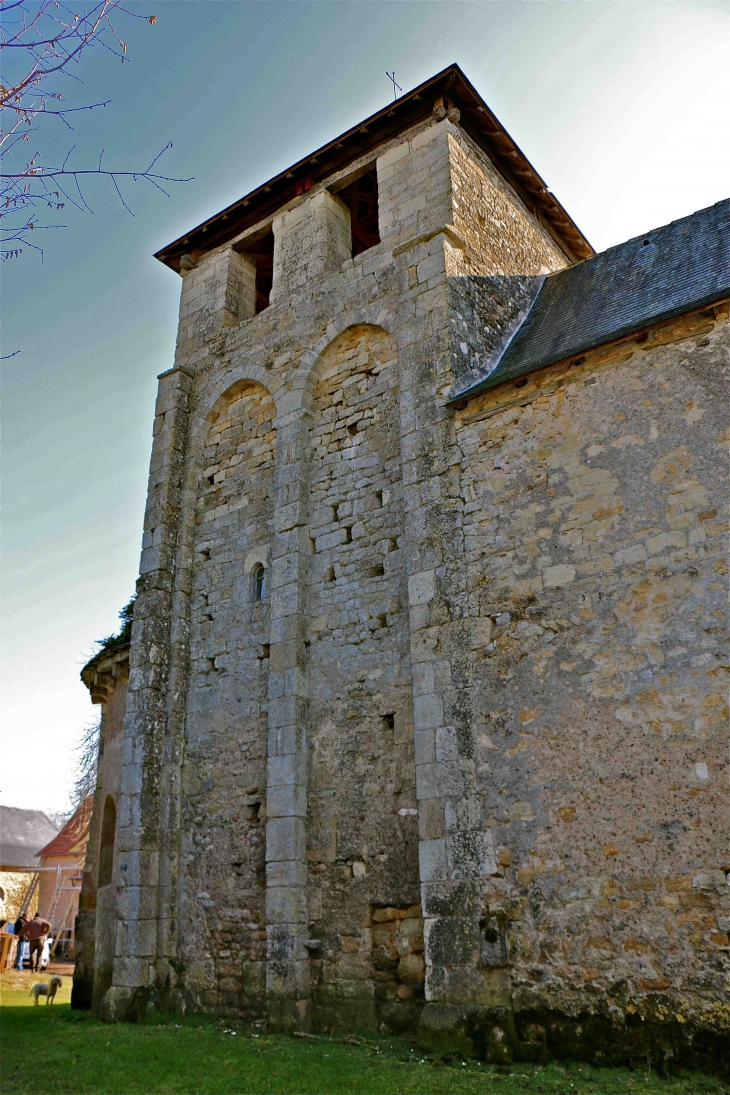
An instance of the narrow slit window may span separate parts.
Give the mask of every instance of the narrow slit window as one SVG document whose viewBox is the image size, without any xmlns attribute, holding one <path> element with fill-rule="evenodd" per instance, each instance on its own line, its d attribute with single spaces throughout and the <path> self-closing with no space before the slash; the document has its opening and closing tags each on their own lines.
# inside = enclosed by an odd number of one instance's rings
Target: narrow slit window
<svg viewBox="0 0 730 1095">
<path fill-rule="evenodd" d="M 116 830 L 116 809 L 112 796 L 108 795 L 105 801 L 102 818 L 98 871 L 98 887 L 108 885 L 112 880 L 114 849 Z"/>
<path fill-rule="evenodd" d="M 274 235 L 272 230 L 248 246 L 245 253 L 253 259 L 256 268 L 255 291 L 255 313 L 258 314 L 269 306 L 273 275 Z"/>
<path fill-rule="evenodd" d="M 374 166 L 348 186 L 338 191 L 337 195 L 349 209 L 351 217 L 352 258 L 380 243 L 378 211 L 378 188 L 376 167 Z"/>
<path fill-rule="evenodd" d="M 263 565 L 259 563 L 253 568 L 254 598 L 255 601 L 261 601 L 264 599 L 266 590 L 265 588 L 266 582 L 265 573 L 265 569 Z"/>
</svg>

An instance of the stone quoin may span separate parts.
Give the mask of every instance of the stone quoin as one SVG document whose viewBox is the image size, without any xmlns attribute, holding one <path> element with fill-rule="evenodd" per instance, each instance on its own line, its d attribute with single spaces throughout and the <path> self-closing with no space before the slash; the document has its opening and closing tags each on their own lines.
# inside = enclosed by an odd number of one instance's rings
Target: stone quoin
<svg viewBox="0 0 730 1095">
<path fill-rule="evenodd" d="M 721 536 L 726 496 L 730 201 L 597 255 L 455 64 L 158 253 L 183 279 L 175 365 L 159 379 L 141 563 L 130 645 L 96 655 L 81 674 L 103 712 L 98 780 L 79 917 L 73 1003 L 109 1020 L 137 1018 L 148 1009 L 202 1010 L 280 1030 L 405 1032 L 436 1050 L 507 1061 L 576 1055 L 601 1063 L 646 1060 L 717 1066 L 730 1045 L 725 575 Z"/>
</svg>

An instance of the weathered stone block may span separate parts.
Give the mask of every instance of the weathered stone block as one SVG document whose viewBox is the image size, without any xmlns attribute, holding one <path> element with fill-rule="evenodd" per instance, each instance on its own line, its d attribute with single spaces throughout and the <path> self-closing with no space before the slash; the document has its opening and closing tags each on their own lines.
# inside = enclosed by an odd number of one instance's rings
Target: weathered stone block
<svg viewBox="0 0 730 1095">
<path fill-rule="evenodd" d="M 305 817 L 307 812 L 306 789 L 304 783 L 273 786 L 269 786 L 267 792 L 267 814 L 269 818 L 294 816 Z"/>
<path fill-rule="evenodd" d="M 300 860 L 304 855 L 305 831 L 301 817 L 274 817 L 269 819 L 266 830 L 266 861 Z"/>
<path fill-rule="evenodd" d="M 419 870 L 421 879 L 425 882 L 448 878 L 448 871 L 445 840 L 441 839 L 432 839 L 430 840 L 420 840 L 419 845 Z"/>
</svg>

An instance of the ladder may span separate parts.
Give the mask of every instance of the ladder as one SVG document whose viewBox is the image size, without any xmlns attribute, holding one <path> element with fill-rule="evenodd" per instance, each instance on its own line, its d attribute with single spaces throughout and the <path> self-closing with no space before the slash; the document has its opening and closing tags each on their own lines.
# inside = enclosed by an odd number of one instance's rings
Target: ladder
<svg viewBox="0 0 730 1095">
<path fill-rule="evenodd" d="M 60 944 L 63 949 L 63 955 L 67 957 L 74 942 L 74 924 L 71 916 L 73 905 L 69 904 L 66 909 L 62 922 L 58 929 L 54 934 L 55 937 L 50 952 L 50 957 L 54 957 L 58 950 Z M 61 938 L 68 924 L 71 918 L 70 933 L 68 937 L 64 939 Z"/>
<path fill-rule="evenodd" d="M 30 881 L 18 915 L 19 916 L 25 916 L 29 908 L 39 884 L 40 872 L 35 872 Z"/>
<path fill-rule="evenodd" d="M 74 944 L 75 938 L 75 918 L 73 914 L 73 900 L 69 901 L 64 911 L 60 925 L 56 928 L 55 917 L 62 894 L 78 892 L 75 885 L 75 881 L 82 882 L 75 874 L 68 879 L 69 885 L 64 885 L 63 868 L 58 864 L 56 872 L 56 882 L 48 919 L 51 923 L 54 940 L 51 950 L 51 956 L 55 956 L 60 948 L 64 956 L 69 954 Z M 65 938 L 61 938 L 67 930 L 68 934 Z M 78 871 L 78 865 L 72 869 Z"/>
</svg>

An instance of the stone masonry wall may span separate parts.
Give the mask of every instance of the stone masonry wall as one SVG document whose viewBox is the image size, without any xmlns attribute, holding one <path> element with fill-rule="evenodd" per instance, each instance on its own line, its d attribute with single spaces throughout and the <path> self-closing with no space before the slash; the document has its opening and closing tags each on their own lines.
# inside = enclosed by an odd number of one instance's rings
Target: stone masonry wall
<svg viewBox="0 0 730 1095">
<path fill-rule="evenodd" d="M 308 652 L 310 773 L 308 799 L 309 923 L 321 943 L 313 953 L 312 976 L 320 1023 L 348 1027 L 377 1026 L 377 1004 L 394 1004 L 423 990 L 423 958 L 401 962 L 410 951 L 391 957 L 373 955 L 372 913 L 382 907 L 412 908 L 409 925 L 420 939 L 420 914 L 406 582 L 403 554 L 403 505 L 399 423 L 397 358 L 391 337 L 375 327 L 353 327 L 327 348 L 316 372 L 311 429 L 309 533 L 313 543 L 308 611 L 310 636 Z"/>
<path fill-rule="evenodd" d="M 191 624 L 190 670 L 184 766 L 181 863 L 186 877 L 186 897 L 180 913 L 187 925 L 181 948 L 188 969 L 187 988 L 206 1007 L 258 1016 L 264 1003 L 265 927 L 263 923 L 267 704 L 270 629 L 268 581 L 264 578 L 263 596 L 257 601 L 253 570 L 258 565 L 270 566 L 272 495 L 276 442 L 274 399 L 261 385 L 245 383 L 234 388 L 215 405 L 200 462 L 195 543 L 196 565 Z"/>
<path fill-rule="evenodd" d="M 727 403 L 717 397 L 730 357 L 726 315 L 688 324 L 667 344 L 623 345 L 606 364 L 587 363 L 552 383 L 546 369 L 543 388 L 519 405 L 500 410 L 501 390 L 474 400 L 457 417 L 469 572 L 469 611 L 480 623 L 474 685 L 479 777 L 501 866 L 484 901 L 490 913 L 506 917 L 513 1000 L 517 1010 L 577 1014 L 587 1011 L 723 1027 L 730 905 L 727 829 L 727 663 L 722 512 L 726 505 Z"/>
<path fill-rule="evenodd" d="M 274 219 L 274 280 L 271 292 L 272 300 L 306 287 L 313 279 L 338 269 L 351 255 L 351 236 L 349 211 L 337 196 L 321 189 L 310 201 L 297 205 Z"/>
<path fill-rule="evenodd" d="M 566 255 L 480 148 L 459 127 L 449 129 L 448 140 L 454 227 L 465 242 L 460 273 L 465 276 L 523 276 L 556 271 L 570 265 Z"/>
<path fill-rule="evenodd" d="M 119 820 L 124 718 L 127 700 L 126 663 L 117 667 L 117 676 L 108 692 L 108 698 L 104 710 L 102 732 L 100 736 L 100 759 L 95 797 L 102 813 L 108 795 L 114 800 L 118 828 Z M 116 870 L 109 884 L 96 887 L 95 965 L 94 988 L 94 1003 L 100 1001 L 111 983 L 115 948 L 120 929 L 114 914 L 119 891 L 114 880 L 116 876 L 123 887 L 127 872 Z M 98 853 L 100 833 L 90 830 L 87 852 L 93 871 L 98 870 Z M 114 860 L 117 867 L 119 863 L 118 842 L 115 835 Z M 96 844 L 91 848 L 92 838 Z"/>
<path fill-rule="evenodd" d="M 72 1006 L 84 1008 L 100 1002 L 111 983 L 117 930 L 117 915 L 118 901 L 127 882 L 126 872 L 117 870 L 111 882 L 98 887 L 99 850 L 102 815 L 107 796 L 111 795 L 119 815 L 124 721 L 127 703 L 128 663 L 128 649 L 98 656 L 91 675 L 85 670 L 91 688 L 93 701 L 100 704 L 99 753 L 92 813 L 83 869 L 82 886 L 75 926 L 75 965 Z"/>
<path fill-rule="evenodd" d="M 399 348 L 398 373 L 405 369 L 410 391 L 415 381 L 413 369 L 424 356 L 446 362 L 443 223 L 450 219 L 448 172 L 436 168 L 444 160 L 448 123 L 424 128 L 407 140 L 405 157 L 397 144 L 378 158 L 378 170 L 386 173 L 380 208 L 385 220 L 417 191 L 416 181 L 427 180 L 431 204 L 419 203 L 413 227 L 430 229 L 409 241 L 397 221 L 389 231 L 382 223 L 383 243 L 298 291 L 293 285 L 264 312 L 237 327 L 227 322 L 235 307 L 230 294 L 239 272 L 214 255 L 208 282 L 201 268 L 190 269 L 191 291 L 184 287 L 177 369 L 163 378 L 166 393 L 161 398 L 143 565 L 143 583 L 149 582 L 162 558 L 156 545 L 177 542 L 177 584 L 172 593 L 171 646 L 164 651 L 170 670 L 167 757 L 159 776 L 170 792 L 161 793 L 160 866 L 160 914 L 155 979 L 175 998 L 199 1006 L 240 1009 L 247 1015 L 257 1008 L 253 950 L 236 999 L 235 972 L 246 946 L 242 936 L 263 926 L 242 909 L 243 935 L 225 927 L 225 934 L 241 940 L 235 949 L 222 938 L 219 969 L 215 972 L 212 944 L 201 933 L 200 907 L 208 907 L 207 921 L 215 919 L 225 904 L 223 880 L 228 864 L 227 842 L 216 843 L 216 826 L 187 801 L 188 781 L 196 769 L 194 731 L 187 730 L 184 750 L 179 742 L 180 696 L 186 696 L 188 674 L 199 666 L 195 611 L 190 598 L 201 566 L 194 521 L 200 478 L 209 461 L 202 455 L 211 411 L 248 377 L 267 386 L 276 405 L 278 439 L 273 494 L 275 510 L 271 572 L 270 655 L 267 720 L 268 724 L 267 859 L 267 1005 L 270 1022 L 289 1022 L 286 1007 L 278 1018 L 271 999 L 298 998 L 295 1022 L 303 1021 L 312 974 L 305 942 L 318 923 L 307 924 L 298 825 L 306 806 L 306 784 L 300 782 L 307 752 L 286 753 L 306 748 L 298 728 L 305 709 L 308 613 L 305 577 L 312 551 L 307 514 L 309 379 L 319 354 L 339 331 L 360 323 L 386 325 Z M 419 995 L 421 940 L 416 894 L 375 895 L 368 914 L 396 924 L 408 912 L 409 930 L 397 932 L 382 970 L 373 977 L 392 984 L 377 992 L 404 1002 Z M 215 895 L 189 874 L 191 815 L 202 818 L 198 845 L 216 861 L 208 870 L 218 879 Z M 148 959 L 126 960 L 120 955 L 120 985 L 113 990 L 117 1015 L 124 999 L 143 1001 L 146 990 L 133 987 Z M 188 439 L 184 467 L 164 447 L 181 414 L 187 405 Z M 381 717 L 394 716 L 393 735 L 407 735 L 408 713 L 395 699 Z M 399 430 L 419 434 L 419 446 L 429 443 L 409 410 L 404 421 L 399 387 Z M 163 489 L 180 498 L 180 518 L 158 501 Z M 158 632 L 166 618 L 158 597 L 153 620 Z M 181 787 L 178 838 L 175 834 L 175 786 Z M 147 746 L 130 738 L 131 755 L 141 760 Z M 413 814 L 398 815 L 398 832 L 413 824 Z M 194 707 L 189 702 L 185 722 L 200 725 Z M 145 616 L 144 600 L 138 612 L 141 635 Z M 154 818 L 154 798 L 146 797 L 150 818 Z M 223 992 L 219 996 L 219 975 L 226 974 Z M 157 756 L 158 745 L 150 738 L 151 755 Z M 431 404 L 426 388 L 417 397 Z M 219 707 L 218 721 L 229 716 Z M 142 725 L 135 711 L 132 725 Z"/>
<path fill-rule="evenodd" d="M 353 259 L 345 257 L 346 210 L 318 185 L 279 212 L 275 226 L 275 294 L 264 312 L 250 316 L 250 271 L 230 256 L 267 227 L 262 221 L 228 247 L 186 262 L 176 366 L 160 382 L 125 728 L 119 839 L 127 879 L 118 898 L 113 984 L 96 1010 L 109 1018 L 138 1014 L 150 1005 L 205 1008 L 287 1029 L 382 1024 L 472 1052 L 540 1054 L 548 1038 L 545 1014 L 601 1013 L 618 1022 L 656 1002 L 676 1013 L 686 986 L 693 1000 L 675 1024 L 715 1030 L 726 862 L 713 842 L 720 687 L 714 660 L 720 575 L 715 546 L 717 401 L 705 395 L 725 353 L 715 318 L 642 344 L 505 386 L 456 411 L 446 401 L 457 383 L 494 353 L 541 268 L 557 269 L 568 260 L 447 114 L 385 144 L 377 156 L 381 243 Z M 314 253 L 319 239 L 320 267 L 276 269 L 277 256 Z M 265 564 L 264 597 L 257 602 L 252 568 Z"/>
<path fill-rule="evenodd" d="M 0 885 L 4 895 L 0 900 L 0 917 L 3 921 L 7 921 L 12 926 L 17 918 L 27 892 L 30 875 L 26 872 L 15 872 L 11 870 L 1 870 L 0 875 Z M 39 897 L 35 896 L 27 912 L 29 920 L 36 915 Z"/>
<path fill-rule="evenodd" d="M 448 268 L 452 311 L 452 365 L 455 387 L 460 390 L 471 381 L 486 376 L 497 363 L 510 338 L 520 326 L 546 275 L 566 267 L 569 260 L 483 153 L 463 131 L 449 133 L 455 229 L 467 244 L 450 252 L 451 261 Z"/>
</svg>

